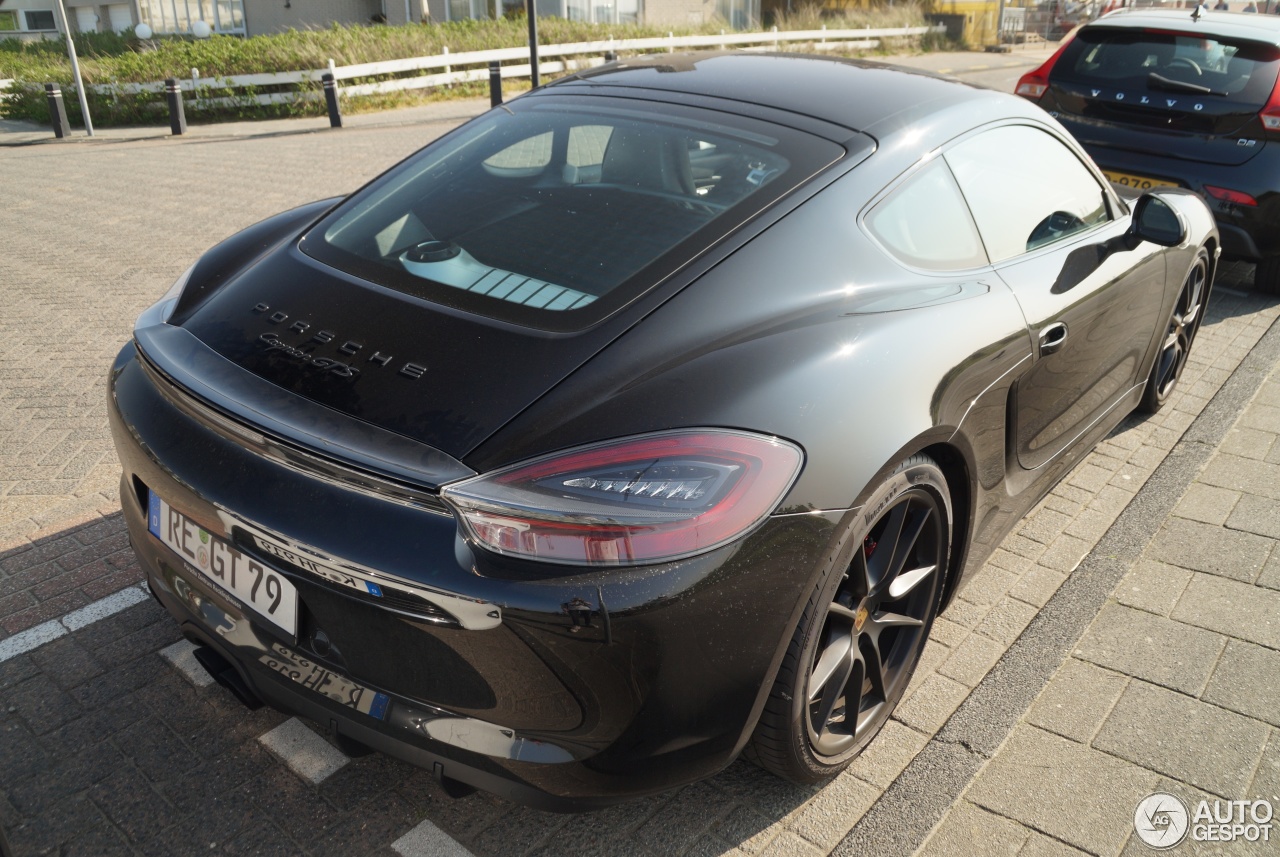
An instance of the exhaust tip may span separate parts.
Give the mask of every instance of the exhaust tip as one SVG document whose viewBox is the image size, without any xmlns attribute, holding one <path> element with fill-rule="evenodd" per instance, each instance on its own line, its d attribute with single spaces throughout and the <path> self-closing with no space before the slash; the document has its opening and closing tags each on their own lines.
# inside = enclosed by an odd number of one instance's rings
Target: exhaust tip
<svg viewBox="0 0 1280 857">
<path fill-rule="evenodd" d="M 250 688 L 231 663 L 209 646 L 199 645 L 192 654 L 200 664 L 218 684 L 230 691 L 237 700 L 250 710 L 262 709 L 264 703 Z"/>
<path fill-rule="evenodd" d="M 453 799 L 461 799 L 476 793 L 479 790 L 475 787 L 447 776 L 441 778 L 440 785 L 445 794 Z"/>
<path fill-rule="evenodd" d="M 360 758 L 377 752 L 375 749 L 347 735 L 334 731 L 331 736 L 340 751 L 349 758 Z"/>
<path fill-rule="evenodd" d="M 456 799 L 466 798 L 480 790 L 476 787 L 445 775 L 443 763 L 435 762 L 432 768 L 432 773 L 446 795 L 451 798 Z"/>
</svg>

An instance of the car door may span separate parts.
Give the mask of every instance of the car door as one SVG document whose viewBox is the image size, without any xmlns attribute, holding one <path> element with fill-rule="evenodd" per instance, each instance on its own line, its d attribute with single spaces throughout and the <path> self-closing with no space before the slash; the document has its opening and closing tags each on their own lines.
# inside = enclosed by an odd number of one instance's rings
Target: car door
<svg viewBox="0 0 1280 857">
<path fill-rule="evenodd" d="M 1127 212 L 1069 146 L 1048 131 L 1028 125 L 1005 125 L 976 134 L 949 149 L 943 154 L 965 196 L 996 272 L 1017 297 L 1036 347 L 1034 364 L 1016 385 L 1013 403 L 1014 445 L 1019 465 L 1032 470 L 1049 462 L 1115 407 L 1137 385 L 1163 299 L 1165 274 L 1163 257 L 1154 245 L 1143 243 L 1132 249 L 1122 240 L 1130 222 Z"/>
</svg>

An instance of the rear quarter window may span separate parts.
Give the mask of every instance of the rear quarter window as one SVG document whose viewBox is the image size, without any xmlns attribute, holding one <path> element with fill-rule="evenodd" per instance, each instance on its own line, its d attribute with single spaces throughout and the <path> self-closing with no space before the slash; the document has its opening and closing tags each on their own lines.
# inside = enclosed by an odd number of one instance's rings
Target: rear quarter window
<svg viewBox="0 0 1280 857">
<path fill-rule="evenodd" d="M 926 165 L 875 206 L 865 218 L 866 227 L 892 255 L 909 265 L 927 270 L 943 271 L 973 268 L 987 264 L 987 257 L 966 203 L 946 163 L 939 159 Z"/>
</svg>

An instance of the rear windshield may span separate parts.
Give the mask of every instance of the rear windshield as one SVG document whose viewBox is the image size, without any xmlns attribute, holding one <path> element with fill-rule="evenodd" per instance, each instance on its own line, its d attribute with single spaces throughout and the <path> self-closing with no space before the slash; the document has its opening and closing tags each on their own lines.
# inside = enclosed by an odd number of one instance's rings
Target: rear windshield
<svg viewBox="0 0 1280 857">
<path fill-rule="evenodd" d="M 304 237 L 301 247 L 309 255 L 352 274 L 428 300 L 530 326 L 559 330 L 579 329 L 638 296 L 744 220 L 844 153 L 838 145 L 799 132 L 731 115 L 622 99 L 541 96 L 518 100 L 467 125 L 408 159 L 345 203 Z"/>
<path fill-rule="evenodd" d="M 1083 29 L 1054 67 L 1053 78 L 1122 90 L 1198 94 L 1222 99 L 1255 109 L 1261 108 L 1267 101 L 1276 83 L 1280 54 L 1273 45 L 1207 36 L 1194 36 L 1166 32 L 1095 27 Z"/>
</svg>

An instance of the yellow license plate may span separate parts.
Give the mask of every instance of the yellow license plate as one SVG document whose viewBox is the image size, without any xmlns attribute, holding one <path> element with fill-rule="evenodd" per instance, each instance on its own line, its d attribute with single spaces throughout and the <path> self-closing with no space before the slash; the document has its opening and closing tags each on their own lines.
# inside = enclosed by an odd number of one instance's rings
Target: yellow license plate
<svg viewBox="0 0 1280 857">
<path fill-rule="evenodd" d="M 1103 170 L 1104 174 L 1112 183 L 1138 190 L 1147 190 L 1159 187 L 1178 187 L 1176 183 L 1160 179 L 1131 174 L 1123 173 L 1107 170 Z"/>
</svg>

